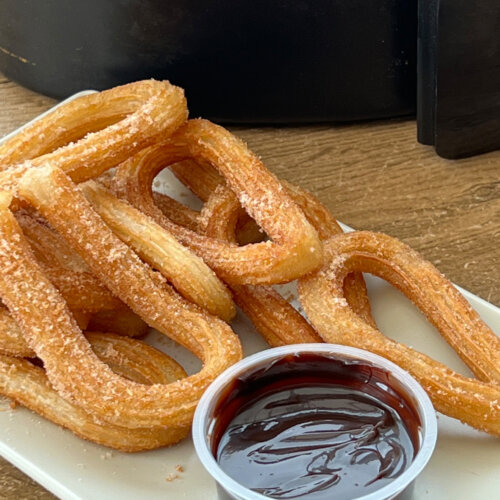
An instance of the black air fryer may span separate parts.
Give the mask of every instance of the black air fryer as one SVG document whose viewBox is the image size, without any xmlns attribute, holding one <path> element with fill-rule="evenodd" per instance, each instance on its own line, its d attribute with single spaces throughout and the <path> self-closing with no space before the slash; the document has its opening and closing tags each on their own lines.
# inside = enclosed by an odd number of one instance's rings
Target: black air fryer
<svg viewBox="0 0 500 500">
<path fill-rule="evenodd" d="M 166 79 L 186 89 L 191 115 L 227 122 L 288 122 L 346 121 L 413 114 L 415 110 L 416 76 L 416 0 L 63 0 L 0 0 L 0 70 L 9 78 L 27 87 L 53 97 L 62 98 L 83 89 L 102 89 L 144 78 Z"/>
</svg>

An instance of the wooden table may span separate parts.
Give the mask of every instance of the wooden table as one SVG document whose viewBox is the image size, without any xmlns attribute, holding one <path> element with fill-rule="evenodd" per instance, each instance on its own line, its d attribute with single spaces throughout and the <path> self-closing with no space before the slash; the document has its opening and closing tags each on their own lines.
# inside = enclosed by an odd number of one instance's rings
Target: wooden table
<svg viewBox="0 0 500 500">
<path fill-rule="evenodd" d="M 408 120 L 391 120 L 351 125 L 332 125 L 277 127 L 229 127 L 233 132 L 247 141 L 251 149 L 262 157 L 268 168 L 279 176 L 313 191 L 340 221 L 357 228 L 384 232 L 401 239 L 418 250 L 456 283 L 500 307 L 500 151 L 459 161 L 447 161 L 436 156 L 433 149 L 416 143 L 416 122 Z M 52 106 L 54 101 L 20 87 L 0 75 L 0 137 Z M 54 497 L 8 463 L 0 458 L 0 498 L 49 499 Z"/>
</svg>

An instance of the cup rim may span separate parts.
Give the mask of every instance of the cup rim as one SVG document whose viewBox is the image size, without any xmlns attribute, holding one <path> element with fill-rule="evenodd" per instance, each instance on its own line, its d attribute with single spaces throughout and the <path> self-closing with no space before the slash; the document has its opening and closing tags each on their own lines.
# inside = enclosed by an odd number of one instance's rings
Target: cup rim
<svg viewBox="0 0 500 500">
<path fill-rule="evenodd" d="M 253 367 L 260 367 L 266 363 L 290 355 L 302 353 L 312 353 L 338 355 L 368 362 L 391 373 L 402 385 L 405 390 L 414 398 L 415 406 L 421 420 L 421 441 L 419 450 L 408 468 L 400 475 L 388 484 L 373 492 L 355 499 L 356 500 L 371 500 L 390 499 L 405 489 L 420 474 L 432 455 L 437 439 L 437 420 L 434 408 L 428 396 L 422 387 L 408 372 L 392 362 L 378 355 L 362 349 L 336 344 L 297 344 L 267 349 L 247 357 L 227 369 L 215 379 L 202 396 L 195 412 L 192 429 L 193 442 L 198 457 L 205 468 L 216 482 L 229 493 L 243 500 L 269 500 L 269 498 L 242 485 L 224 472 L 217 462 L 208 444 L 208 439 L 206 434 L 208 422 L 219 395 L 229 382 Z"/>
</svg>

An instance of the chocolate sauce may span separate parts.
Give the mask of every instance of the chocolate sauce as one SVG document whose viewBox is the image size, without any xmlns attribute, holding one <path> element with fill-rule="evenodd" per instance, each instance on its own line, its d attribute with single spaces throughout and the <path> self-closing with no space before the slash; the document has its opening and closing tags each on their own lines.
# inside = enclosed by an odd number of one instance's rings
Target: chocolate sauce
<svg viewBox="0 0 500 500">
<path fill-rule="evenodd" d="M 280 359 L 270 366 L 242 376 L 231 385 L 218 403 L 213 431 L 213 453 L 222 469 L 231 477 L 248 488 L 272 498 L 283 499 L 306 498 L 311 500 L 352 499 L 372 492 L 384 486 L 402 473 L 411 463 L 418 450 L 420 421 L 414 405 L 396 380 L 387 372 L 362 361 L 336 358 L 318 354 L 302 353 Z"/>
</svg>

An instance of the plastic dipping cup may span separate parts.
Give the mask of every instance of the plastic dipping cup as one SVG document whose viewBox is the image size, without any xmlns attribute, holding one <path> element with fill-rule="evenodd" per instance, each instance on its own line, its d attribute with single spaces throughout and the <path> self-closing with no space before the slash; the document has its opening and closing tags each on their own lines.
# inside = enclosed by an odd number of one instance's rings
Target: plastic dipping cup
<svg viewBox="0 0 500 500">
<path fill-rule="evenodd" d="M 362 363 L 387 374 L 387 380 L 391 381 L 391 388 L 404 396 L 420 419 L 418 434 L 417 452 L 409 466 L 398 476 L 378 489 L 362 496 L 358 496 L 356 500 L 408 499 L 412 497 L 414 482 L 429 460 L 433 452 L 437 436 L 437 424 L 435 411 L 427 395 L 417 381 L 404 370 L 386 359 L 364 350 L 333 344 L 299 344 L 270 349 L 245 358 L 222 373 L 209 387 L 201 399 L 195 413 L 193 425 L 193 441 L 198 456 L 205 468 L 216 481 L 220 500 L 235 499 L 240 500 L 265 500 L 272 497 L 265 496 L 242 485 L 224 472 L 217 462 L 213 452 L 215 436 L 214 431 L 219 410 L 224 404 L 225 399 L 228 395 L 228 388 L 241 384 L 241 380 L 247 380 L 266 373 L 267 369 L 284 359 L 300 360 L 305 355 L 311 355 L 343 362 L 347 365 L 354 363 Z M 380 392 L 380 383 L 376 388 Z"/>
</svg>

